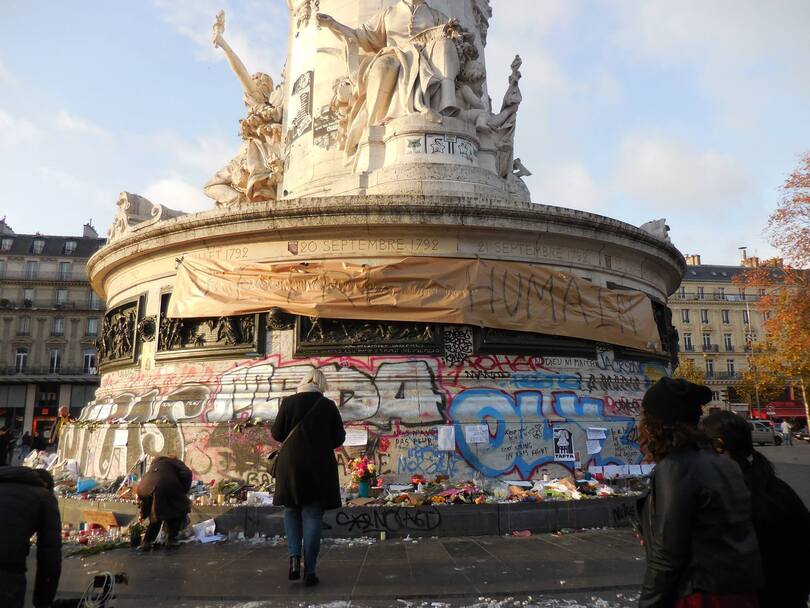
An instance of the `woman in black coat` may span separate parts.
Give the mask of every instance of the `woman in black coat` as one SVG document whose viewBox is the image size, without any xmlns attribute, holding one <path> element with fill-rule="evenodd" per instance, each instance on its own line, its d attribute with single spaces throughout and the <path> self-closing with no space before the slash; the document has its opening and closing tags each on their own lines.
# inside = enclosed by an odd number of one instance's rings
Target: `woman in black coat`
<svg viewBox="0 0 810 608">
<path fill-rule="evenodd" d="M 192 482 L 192 472 L 184 463 L 173 456 L 160 456 L 155 459 L 136 489 L 140 503 L 140 514 L 142 519 L 148 518 L 150 522 L 145 533 L 140 550 L 150 550 L 164 522 L 168 539 L 167 546 L 176 546 L 176 538 L 190 510 L 190 501 L 187 496 Z"/>
<path fill-rule="evenodd" d="M 810 580 L 807 575 L 806 560 L 807 545 L 810 540 L 810 513 L 794 490 L 785 482 L 776 477 L 773 465 L 759 452 L 754 450 L 749 422 L 736 414 L 724 411 L 712 414 L 703 419 L 701 426 L 712 441 L 716 451 L 733 459 L 741 469 L 747 486 L 751 492 L 753 523 L 757 534 L 765 579 L 765 584 L 759 595 L 760 608 L 806 608 L 810 590 Z"/>
<path fill-rule="evenodd" d="M 320 546 L 323 511 L 341 506 L 338 472 L 334 450 L 342 445 L 345 439 L 345 432 L 340 414 L 334 402 L 322 396 L 328 385 L 322 372 L 315 369 L 305 375 L 296 394 L 283 399 L 270 432 L 276 441 L 284 442 L 277 459 L 274 505 L 285 505 L 285 525 L 290 559 L 289 580 L 299 580 L 302 549 L 305 569 L 304 585 L 309 586 L 319 583 L 315 570 Z"/>
<path fill-rule="evenodd" d="M 710 605 L 715 608 L 756 608 L 757 592 L 763 583 L 758 545 L 751 518 L 751 499 L 739 468 L 730 459 L 720 456 L 709 447 L 709 439 L 697 429 L 703 406 L 712 399 L 711 391 L 706 387 L 683 380 L 664 377 L 646 392 L 643 399 L 639 438 L 641 449 L 657 463 L 650 480 L 650 494 L 639 503 L 641 530 L 646 551 L 647 563 L 639 604 L 640 608 L 688 608 Z"/>
</svg>

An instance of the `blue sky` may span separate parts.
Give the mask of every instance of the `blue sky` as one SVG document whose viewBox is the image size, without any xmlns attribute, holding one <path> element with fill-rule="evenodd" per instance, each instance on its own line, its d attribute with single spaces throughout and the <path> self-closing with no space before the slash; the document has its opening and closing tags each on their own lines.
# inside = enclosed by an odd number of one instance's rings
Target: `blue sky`
<svg viewBox="0 0 810 608">
<path fill-rule="evenodd" d="M 534 175 L 526 179 L 535 202 L 561 205 L 608 215 L 635 224 L 666 216 L 674 243 L 685 253 L 701 253 L 707 263 L 736 263 L 740 244 L 765 257 L 773 253 L 761 234 L 782 182 L 810 145 L 810 6 L 806 0 L 646 0 L 642 2 L 555 0 L 492 0 L 494 12 L 487 46 L 488 86 L 496 107 L 505 88 L 508 66 L 516 52 L 523 56 L 523 104 L 519 112 L 516 152 Z M 0 171 L 5 195 L 0 211 L 16 231 L 76 235 L 88 219 L 106 233 L 119 191 L 137 192 L 165 205 L 190 211 L 211 208 L 200 187 L 238 148 L 237 122 L 244 112 L 238 83 L 209 39 L 212 16 L 222 7 L 228 15 L 227 37 L 251 71 L 264 71 L 277 78 L 285 59 L 287 12 L 284 0 L 161 0 L 132 2 L 87 0 L 75 3 L 48 1 L 7 4 L 0 28 Z"/>
</svg>

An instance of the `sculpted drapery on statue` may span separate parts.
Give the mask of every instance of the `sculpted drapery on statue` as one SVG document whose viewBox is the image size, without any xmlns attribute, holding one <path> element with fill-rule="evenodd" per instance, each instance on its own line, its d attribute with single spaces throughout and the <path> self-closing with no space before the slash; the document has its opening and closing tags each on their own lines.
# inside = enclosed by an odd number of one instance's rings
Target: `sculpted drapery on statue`
<svg viewBox="0 0 810 608">
<path fill-rule="evenodd" d="M 340 23 L 330 16 L 322 13 L 316 15 L 318 25 L 329 29 L 346 44 L 349 77 L 354 86 L 352 105 L 349 111 L 345 149 L 350 156 L 354 153 L 365 129 L 407 114 L 420 113 L 440 123 L 441 115 L 452 116 L 458 114 L 460 108 L 456 95 L 456 79 L 463 64 L 455 41 L 465 36 L 457 21 L 430 7 L 425 0 L 401 0 L 396 4 L 381 11 L 366 23 L 355 29 Z"/>
<path fill-rule="evenodd" d="M 224 51 L 227 60 L 243 88 L 245 104 L 248 110 L 246 118 L 240 121 L 240 132 L 243 142 L 237 155 L 204 186 L 205 194 L 216 201 L 217 206 L 229 206 L 241 203 L 277 200 L 277 187 L 283 175 L 283 149 L 281 145 L 281 135 L 283 112 L 283 91 L 281 85 L 275 86 L 271 77 L 264 73 L 249 74 L 243 63 L 224 39 L 224 12 L 220 11 L 216 17 L 213 29 L 213 44 Z"/>
</svg>

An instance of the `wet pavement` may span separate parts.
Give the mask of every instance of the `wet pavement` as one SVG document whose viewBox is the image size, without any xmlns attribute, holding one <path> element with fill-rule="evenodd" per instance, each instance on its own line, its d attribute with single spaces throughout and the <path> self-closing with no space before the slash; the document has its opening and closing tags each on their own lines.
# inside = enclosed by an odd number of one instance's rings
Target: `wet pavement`
<svg viewBox="0 0 810 608">
<path fill-rule="evenodd" d="M 118 608 L 141 606 L 159 607 L 258 608 L 273 606 L 321 606 L 333 608 L 398 606 L 404 608 L 455 606 L 534 606 L 553 607 L 600 606 L 604 608 L 623 608 L 634 604 L 644 565 L 640 546 L 627 528 L 556 535 L 546 534 L 522 538 L 509 537 L 425 538 L 411 540 L 361 541 L 326 541 L 317 567 L 321 585 L 311 588 L 286 580 L 287 558 L 284 542 L 231 541 L 218 545 L 187 544 L 175 550 L 140 554 L 129 549 L 120 549 L 92 556 L 65 558 L 58 598 L 78 597 L 97 572 L 127 572 L 130 585 L 117 587 Z"/>
</svg>

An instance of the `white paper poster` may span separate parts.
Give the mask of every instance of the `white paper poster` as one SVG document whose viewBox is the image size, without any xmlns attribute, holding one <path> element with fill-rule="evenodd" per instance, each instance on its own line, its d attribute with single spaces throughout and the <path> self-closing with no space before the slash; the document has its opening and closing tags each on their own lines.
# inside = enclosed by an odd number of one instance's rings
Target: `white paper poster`
<svg viewBox="0 0 810 608">
<path fill-rule="evenodd" d="M 129 434 L 127 429 L 116 429 L 114 433 L 114 439 L 113 446 L 127 446 L 128 442 L 128 434 Z"/>
<path fill-rule="evenodd" d="M 589 427 L 586 432 L 588 440 L 600 440 L 606 439 L 608 429 L 604 428 L 594 427 Z"/>
<path fill-rule="evenodd" d="M 480 444 L 489 442 L 489 434 L 487 424 L 481 425 L 465 425 L 465 439 L 467 444 Z"/>
<path fill-rule="evenodd" d="M 452 425 L 444 425 L 438 427 L 438 449 L 442 451 L 455 451 L 456 447 L 455 442 L 455 427 Z"/>
<path fill-rule="evenodd" d="M 600 453 L 602 449 L 602 445 L 600 440 L 596 439 L 586 439 L 587 454 L 591 455 L 595 454 Z"/>
<path fill-rule="evenodd" d="M 554 453 L 554 460 L 564 462 L 575 462 L 575 457 L 572 434 L 568 429 L 562 428 L 556 428 L 553 433 Z"/>
<path fill-rule="evenodd" d="M 368 440 L 368 431 L 364 428 L 346 428 L 346 438 L 343 445 L 348 447 L 353 446 L 367 446 Z"/>
</svg>

